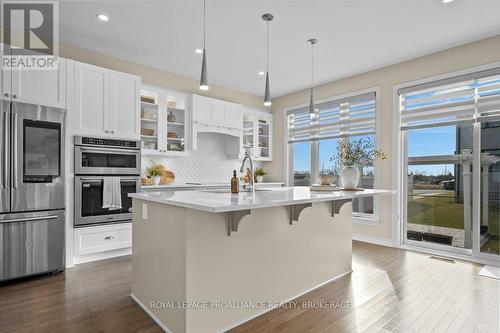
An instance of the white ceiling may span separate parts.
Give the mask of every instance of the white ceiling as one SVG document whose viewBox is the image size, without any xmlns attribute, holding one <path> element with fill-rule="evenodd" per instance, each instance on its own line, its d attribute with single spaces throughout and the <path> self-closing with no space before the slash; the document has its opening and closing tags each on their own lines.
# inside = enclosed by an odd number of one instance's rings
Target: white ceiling
<svg viewBox="0 0 500 333">
<path fill-rule="evenodd" d="M 265 70 L 265 23 L 260 19 L 262 13 L 271 12 L 276 16 L 271 23 L 270 67 L 271 91 L 275 97 L 308 87 L 310 80 L 310 51 L 305 41 L 313 36 L 319 40 L 316 49 L 316 82 L 322 83 L 400 62 L 469 42 L 500 34 L 500 0 L 457 0 L 450 4 L 442 4 L 441 0 L 207 0 L 207 54 L 209 82 L 259 95 L 263 94 L 264 78 L 256 74 L 260 70 Z M 197 79 L 200 73 L 201 57 L 193 51 L 202 45 L 202 0 L 164 0 L 160 1 L 66 1 L 60 3 L 60 39 L 64 42 Z M 104 23 L 96 20 L 96 14 L 102 12 L 110 16 L 109 22 Z"/>
</svg>

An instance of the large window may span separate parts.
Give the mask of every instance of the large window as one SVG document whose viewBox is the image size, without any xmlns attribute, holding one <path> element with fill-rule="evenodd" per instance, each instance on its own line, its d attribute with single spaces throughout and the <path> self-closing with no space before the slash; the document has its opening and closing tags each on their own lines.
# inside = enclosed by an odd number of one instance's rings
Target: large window
<svg viewBox="0 0 500 333">
<path fill-rule="evenodd" d="M 317 177 L 321 174 L 329 174 L 334 176 L 334 182 L 339 186 L 339 174 L 342 166 L 337 157 L 339 140 L 363 140 L 376 146 L 376 123 L 378 104 L 378 93 L 376 88 L 368 91 L 359 92 L 326 100 L 317 104 L 315 113 L 310 115 L 308 106 L 287 110 L 288 160 L 289 183 L 295 186 L 308 186 L 318 182 Z M 376 215 L 376 200 L 371 197 L 353 200 L 353 213 L 355 217 L 374 220 Z M 376 169 L 374 165 L 360 166 L 361 178 L 359 187 L 368 188 L 374 188 L 376 180 Z"/>
<path fill-rule="evenodd" d="M 499 241 L 499 226 L 500 188 L 498 179 L 500 159 L 500 67 L 487 70 L 406 87 L 399 90 L 399 109 L 401 117 L 402 159 L 404 200 L 402 204 L 404 239 L 409 244 L 430 247 L 439 247 L 446 246 L 449 250 L 464 249 L 480 254 L 496 255 L 500 254 Z"/>
</svg>

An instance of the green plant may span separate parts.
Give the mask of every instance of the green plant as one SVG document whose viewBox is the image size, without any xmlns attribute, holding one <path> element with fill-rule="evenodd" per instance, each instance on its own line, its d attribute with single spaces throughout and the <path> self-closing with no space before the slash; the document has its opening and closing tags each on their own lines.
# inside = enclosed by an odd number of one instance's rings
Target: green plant
<svg viewBox="0 0 500 333">
<path fill-rule="evenodd" d="M 153 165 L 150 167 L 146 169 L 147 173 L 150 177 L 163 176 L 164 172 L 163 168 L 159 165 Z"/>
<path fill-rule="evenodd" d="M 337 165 L 346 166 L 360 166 L 360 167 L 373 165 L 375 160 L 385 160 L 388 158 L 386 153 L 380 149 L 375 149 L 373 141 L 363 138 L 351 140 L 342 137 L 339 142 L 336 155 L 330 157 L 330 161 Z"/>
<path fill-rule="evenodd" d="M 262 176 L 266 175 L 266 173 L 263 168 L 256 168 L 255 172 L 255 176 Z"/>
<path fill-rule="evenodd" d="M 335 164 L 330 168 L 326 168 L 324 164 L 323 162 L 319 171 L 319 176 L 328 175 L 338 175 L 338 168 L 336 168 Z"/>
</svg>

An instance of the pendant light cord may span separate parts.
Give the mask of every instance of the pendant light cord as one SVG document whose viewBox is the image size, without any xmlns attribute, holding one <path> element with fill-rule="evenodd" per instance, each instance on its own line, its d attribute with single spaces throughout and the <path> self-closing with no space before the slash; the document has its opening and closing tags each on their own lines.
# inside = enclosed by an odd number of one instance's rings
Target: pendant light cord
<svg viewBox="0 0 500 333">
<path fill-rule="evenodd" d="M 314 86 L 314 44 L 311 44 L 311 90 Z"/>
<path fill-rule="evenodd" d="M 266 59 L 266 72 L 270 71 L 269 70 L 269 21 L 267 21 L 267 37 L 266 46 L 267 50 Z"/>
<path fill-rule="evenodd" d="M 203 47 L 205 50 L 206 40 L 206 6 L 206 0 L 203 0 Z"/>
</svg>

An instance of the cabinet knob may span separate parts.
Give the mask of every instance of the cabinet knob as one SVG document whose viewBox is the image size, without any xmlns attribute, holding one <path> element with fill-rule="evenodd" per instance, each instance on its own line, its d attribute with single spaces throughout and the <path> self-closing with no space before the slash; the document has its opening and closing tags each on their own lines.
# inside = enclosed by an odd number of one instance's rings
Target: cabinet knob
<svg viewBox="0 0 500 333">
<path fill-rule="evenodd" d="M 7 93 L 4 94 L 5 97 L 9 97 L 9 94 Z"/>
<path fill-rule="evenodd" d="M 16 98 L 17 98 L 17 95 L 15 94 L 11 97 Z"/>
<path fill-rule="evenodd" d="M 108 236 L 103 239 L 107 240 L 111 240 L 115 238 L 112 236 Z"/>
</svg>

